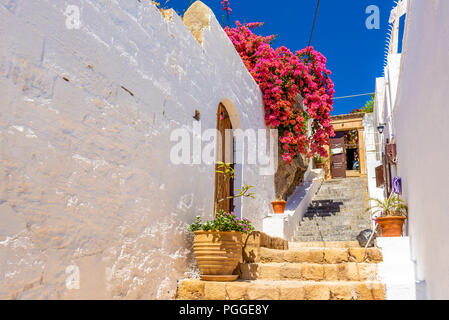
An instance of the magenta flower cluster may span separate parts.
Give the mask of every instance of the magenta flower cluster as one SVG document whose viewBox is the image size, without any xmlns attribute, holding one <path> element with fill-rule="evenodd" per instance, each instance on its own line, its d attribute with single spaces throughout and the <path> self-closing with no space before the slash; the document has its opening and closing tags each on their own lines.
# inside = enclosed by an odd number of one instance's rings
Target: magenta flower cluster
<svg viewBox="0 0 449 320">
<path fill-rule="evenodd" d="M 331 72 L 326 67 L 326 58 L 312 47 L 308 47 L 294 54 L 285 46 L 275 49 L 271 47 L 274 36 L 263 37 L 255 34 L 252 30 L 263 25 L 263 23 L 250 23 L 243 25 L 236 20 L 236 28 L 225 27 L 225 31 L 231 40 L 245 65 L 262 90 L 265 109 L 265 120 L 267 125 L 278 130 L 283 153 L 282 158 L 288 163 L 301 154 L 311 157 L 317 154 L 323 157 L 328 156 L 325 146 L 330 145 L 330 136 L 334 136 L 334 132 L 330 117 L 330 113 L 333 109 L 334 84 L 330 78 Z M 300 95 L 303 99 L 305 111 L 298 107 Z M 308 122 L 311 118 L 311 136 L 308 135 Z"/>
</svg>

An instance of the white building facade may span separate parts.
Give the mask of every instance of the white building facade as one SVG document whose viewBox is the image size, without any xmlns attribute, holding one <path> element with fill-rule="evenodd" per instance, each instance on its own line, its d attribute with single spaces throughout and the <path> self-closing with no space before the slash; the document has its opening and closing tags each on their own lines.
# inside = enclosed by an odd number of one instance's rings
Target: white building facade
<svg viewBox="0 0 449 320">
<path fill-rule="evenodd" d="M 385 146 L 390 143 L 396 144 L 396 163 L 390 163 L 386 166 L 392 175 L 383 177 L 387 180 L 398 176 L 402 182 L 401 196 L 409 205 L 409 216 L 403 233 L 410 238 L 411 258 L 415 264 L 418 299 L 449 299 L 449 241 L 446 236 L 449 225 L 449 205 L 446 199 L 449 192 L 449 174 L 444 165 L 438 165 L 449 158 L 449 150 L 447 146 L 449 139 L 449 109 L 447 105 L 449 98 L 449 21 L 446 17 L 449 13 L 449 1 L 433 1 L 409 0 L 399 2 L 391 15 L 392 31 L 388 44 L 388 51 L 384 73 L 384 77 L 376 79 L 376 93 L 374 113 L 374 123 L 383 133 L 377 133 L 377 165 L 382 164 L 382 157 L 385 153 Z M 404 35 L 402 39 L 399 35 L 402 29 Z"/>
</svg>

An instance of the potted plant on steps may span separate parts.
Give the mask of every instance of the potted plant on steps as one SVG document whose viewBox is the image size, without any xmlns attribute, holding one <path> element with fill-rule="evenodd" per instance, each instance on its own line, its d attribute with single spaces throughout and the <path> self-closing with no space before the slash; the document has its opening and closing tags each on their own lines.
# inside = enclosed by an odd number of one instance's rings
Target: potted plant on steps
<svg viewBox="0 0 449 320">
<path fill-rule="evenodd" d="M 233 271 L 237 268 L 239 262 L 242 256 L 242 235 L 250 233 L 255 229 L 247 218 L 240 219 L 234 212 L 227 212 L 223 210 L 216 211 L 214 220 L 202 222 L 201 217 L 197 216 L 195 222 L 190 225 L 190 229 L 194 234 L 194 253 L 201 275 L 201 279 L 207 281 L 233 281 L 237 279 L 239 275 L 233 275 Z M 231 165 L 220 162 L 216 172 L 222 174 L 224 179 L 220 189 L 226 184 L 227 180 L 234 178 L 234 170 Z M 247 197 L 254 198 L 254 194 L 249 192 L 252 186 L 245 185 L 242 189 L 237 191 L 241 192 L 237 195 L 215 200 L 215 208 L 218 208 L 219 203 L 228 199 L 242 197 Z"/>
<path fill-rule="evenodd" d="M 283 214 L 285 210 L 286 204 L 287 202 L 283 199 L 280 197 L 278 197 L 277 200 L 273 201 L 272 200 L 272 205 L 274 213 L 277 214 Z"/>
<path fill-rule="evenodd" d="M 327 161 L 328 160 L 319 156 L 314 156 L 313 159 L 315 166 L 315 168 L 320 169 L 325 169 L 326 163 Z"/>
<path fill-rule="evenodd" d="M 374 205 L 367 209 L 367 211 L 372 211 L 373 215 L 380 213 L 380 214 L 376 219 L 376 221 L 381 230 L 381 235 L 384 237 L 401 237 L 403 225 L 407 217 L 408 208 L 404 201 L 400 199 L 398 195 L 392 195 L 383 201 L 376 199 L 369 199 L 375 202 Z"/>
</svg>

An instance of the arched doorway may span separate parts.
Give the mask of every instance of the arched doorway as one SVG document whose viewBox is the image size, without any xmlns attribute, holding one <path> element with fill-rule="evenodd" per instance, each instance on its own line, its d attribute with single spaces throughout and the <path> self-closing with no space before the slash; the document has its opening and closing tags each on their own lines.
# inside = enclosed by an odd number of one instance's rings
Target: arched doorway
<svg viewBox="0 0 449 320">
<path fill-rule="evenodd" d="M 216 161 L 219 162 L 229 163 L 235 170 L 235 150 L 234 139 L 232 131 L 233 128 L 230 116 L 225 106 L 220 102 L 217 112 L 217 146 Z M 215 213 L 219 210 L 223 210 L 227 212 L 231 212 L 235 209 L 233 198 L 227 198 L 234 195 L 234 179 L 225 179 L 223 174 L 215 172 L 215 190 L 214 197 L 216 201 L 222 199 L 227 199 L 216 204 Z M 215 167 L 216 172 L 219 166 L 217 163 Z"/>
</svg>

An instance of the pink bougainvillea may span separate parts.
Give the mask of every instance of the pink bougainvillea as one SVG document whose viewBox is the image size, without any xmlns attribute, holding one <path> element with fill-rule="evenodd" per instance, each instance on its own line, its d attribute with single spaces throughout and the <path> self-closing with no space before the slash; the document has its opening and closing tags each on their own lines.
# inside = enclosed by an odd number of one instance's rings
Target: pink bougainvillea
<svg viewBox="0 0 449 320">
<path fill-rule="evenodd" d="M 221 2 L 222 6 L 222 10 L 226 12 L 228 16 L 229 15 L 230 15 L 232 11 L 229 0 L 222 0 Z"/>
<path fill-rule="evenodd" d="M 274 36 L 263 37 L 255 34 L 252 30 L 263 25 L 263 23 L 251 23 L 243 25 L 237 21 L 234 28 L 226 27 L 225 31 L 231 40 L 245 65 L 262 90 L 265 107 L 265 118 L 267 125 L 279 130 L 279 138 L 283 151 L 283 160 L 289 163 L 300 154 L 304 154 L 310 157 L 316 154 L 327 157 L 325 146 L 330 144 L 330 138 L 334 133 L 330 118 L 330 112 L 333 108 L 334 85 L 329 77 L 331 73 L 326 67 L 326 58 L 311 47 L 306 48 L 294 54 L 284 46 L 274 50 L 271 46 Z M 303 97 L 304 111 L 299 106 L 299 97 Z M 308 122 L 311 118 L 311 135 L 308 136 Z"/>
</svg>

